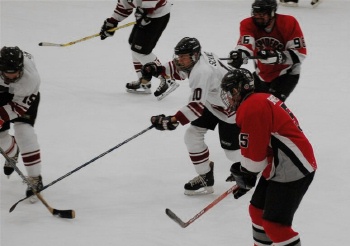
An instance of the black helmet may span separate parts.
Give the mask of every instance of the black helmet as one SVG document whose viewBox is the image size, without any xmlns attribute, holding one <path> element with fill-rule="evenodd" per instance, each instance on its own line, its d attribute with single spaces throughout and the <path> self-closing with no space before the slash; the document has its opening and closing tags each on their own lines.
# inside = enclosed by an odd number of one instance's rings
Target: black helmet
<svg viewBox="0 0 350 246">
<path fill-rule="evenodd" d="M 186 72 L 190 72 L 192 68 L 199 59 L 201 50 L 201 46 L 199 42 L 196 38 L 195 38 L 186 37 L 181 39 L 175 47 L 174 50 L 174 62 L 178 69 Z M 187 66 L 186 66 L 179 64 L 178 55 L 188 54 L 190 57 L 192 61 L 191 65 Z"/>
<path fill-rule="evenodd" d="M 236 69 L 228 72 L 223 78 L 221 82 L 221 86 L 222 90 L 221 96 L 226 105 L 234 111 L 237 109 L 241 102 L 243 100 L 249 95 L 254 92 L 255 87 L 254 86 L 254 80 L 252 75 L 250 71 L 241 67 L 240 69 Z"/>
<path fill-rule="evenodd" d="M 271 21 L 275 16 L 275 14 L 277 10 L 277 1 L 275 0 L 255 0 L 252 5 L 252 9 L 251 14 L 253 18 L 255 24 L 259 27 L 264 28 L 268 26 L 271 22 Z M 270 17 L 268 21 L 264 22 L 258 21 L 259 18 L 254 17 L 254 13 L 255 15 L 257 13 L 267 13 L 269 16 Z"/>
<path fill-rule="evenodd" d="M 14 73 L 18 71 L 22 71 L 23 69 L 23 61 L 24 61 L 22 49 L 21 51 L 17 46 L 15 47 L 7 47 L 5 46 L 1 49 L 0 54 L 0 70 L 1 72 L 10 73 Z"/>
</svg>

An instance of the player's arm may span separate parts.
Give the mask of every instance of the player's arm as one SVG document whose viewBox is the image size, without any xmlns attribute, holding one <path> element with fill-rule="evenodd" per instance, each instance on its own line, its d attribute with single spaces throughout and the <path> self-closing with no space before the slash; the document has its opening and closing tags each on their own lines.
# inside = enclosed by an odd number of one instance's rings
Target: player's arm
<svg viewBox="0 0 350 246">
<path fill-rule="evenodd" d="M 247 19 L 243 20 L 240 24 L 240 36 L 238 40 L 237 45 L 234 50 L 230 51 L 229 56 L 230 60 L 227 61 L 228 65 L 229 65 L 236 68 L 240 68 L 243 64 L 247 64 L 248 62 L 248 57 L 253 55 L 254 53 L 255 44 L 255 40 L 253 31 L 249 28 L 249 20 Z"/>
</svg>

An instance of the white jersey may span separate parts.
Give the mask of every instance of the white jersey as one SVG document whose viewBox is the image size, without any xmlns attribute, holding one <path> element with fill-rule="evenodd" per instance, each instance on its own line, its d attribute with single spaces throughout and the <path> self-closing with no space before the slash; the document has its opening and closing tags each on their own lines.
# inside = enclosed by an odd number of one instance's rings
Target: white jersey
<svg viewBox="0 0 350 246">
<path fill-rule="evenodd" d="M 168 75 L 175 79 L 185 80 L 188 77 L 191 93 L 188 104 L 179 110 L 175 115 L 176 119 L 183 125 L 198 119 L 203 113 L 205 107 L 215 116 L 222 121 L 232 124 L 235 124 L 235 112 L 229 111 L 221 96 L 221 80 L 228 71 L 228 70 L 220 61 L 216 54 L 208 52 L 201 52 L 200 58 L 194 66 L 189 74 L 177 70 L 173 62 L 170 62 L 165 65 L 166 73 Z"/>
<path fill-rule="evenodd" d="M 120 22 L 126 18 L 132 13 L 134 8 L 140 8 L 144 10 L 147 14 L 146 16 L 150 18 L 158 18 L 164 16 L 169 13 L 170 13 L 171 5 L 167 0 L 132 0 L 134 1 L 126 0 L 118 0 L 116 7 L 112 16 L 114 19 Z"/>
<path fill-rule="evenodd" d="M 21 78 L 17 81 L 13 83 L 6 84 L 2 78 L 0 78 L 0 98 L 2 93 L 8 92 L 8 93 L 13 94 L 13 100 L 4 105 L 0 106 L 0 118 L 5 121 L 13 120 L 14 119 L 25 114 L 31 105 L 31 104 L 37 97 L 39 92 L 39 88 L 41 81 L 32 56 L 28 53 L 24 52 L 24 63 L 23 74 Z"/>
</svg>

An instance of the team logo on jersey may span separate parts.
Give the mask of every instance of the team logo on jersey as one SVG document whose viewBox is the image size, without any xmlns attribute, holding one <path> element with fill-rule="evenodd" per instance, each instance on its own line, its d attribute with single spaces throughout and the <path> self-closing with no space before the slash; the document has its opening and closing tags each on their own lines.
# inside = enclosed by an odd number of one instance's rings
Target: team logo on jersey
<svg viewBox="0 0 350 246">
<path fill-rule="evenodd" d="M 260 50 L 284 50 L 284 44 L 282 43 L 278 40 L 272 37 L 263 37 L 261 38 L 256 40 L 256 47 Z"/>
</svg>

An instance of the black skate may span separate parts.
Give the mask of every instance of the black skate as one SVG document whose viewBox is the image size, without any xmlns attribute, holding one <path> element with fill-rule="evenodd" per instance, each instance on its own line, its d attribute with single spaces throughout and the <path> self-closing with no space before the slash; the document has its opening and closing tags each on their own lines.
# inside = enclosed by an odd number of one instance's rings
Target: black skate
<svg viewBox="0 0 350 246">
<path fill-rule="evenodd" d="M 159 77 L 160 81 L 160 84 L 157 89 L 154 93 L 154 96 L 157 97 L 157 100 L 161 100 L 167 96 L 172 92 L 179 87 L 179 83 L 172 79 L 171 78 L 167 79 L 161 76 Z"/>
<path fill-rule="evenodd" d="M 211 170 L 207 173 L 202 175 L 200 175 L 191 180 L 183 186 L 185 190 L 184 194 L 192 196 L 193 195 L 199 195 L 210 194 L 214 192 L 213 186 L 214 184 L 214 177 L 213 173 L 214 163 L 210 161 L 210 166 Z"/>
<path fill-rule="evenodd" d="M 4 166 L 4 174 L 8 176 L 8 179 L 13 172 L 14 172 L 14 168 L 10 165 L 8 161 L 6 159 Z M 17 151 L 14 157 L 12 157 L 13 160 L 17 162 L 19 154 L 19 150 L 17 147 Z"/>
<path fill-rule="evenodd" d="M 30 182 L 32 187 L 34 188 L 36 192 L 41 190 L 43 188 L 42 177 L 40 174 L 38 177 L 27 177 L 28 181 Z M 36 196 L 32 196 L 33 194 L 34 194 L 31 187 L 29 186 L 28 185 L 26 192 L 26 197 L 31 196 L 30 201 L 33 203 L 37 201 L 38 200 Z"/>
<path fill-rule="evenodd" d="M 312 7 L 315 7 L 319 5 L 320 4 L 320 0 L 312 0 L 311 3 Z"/>
<path fill-rule="evenodd" d="M 149 81 L 146 83 L 141 83 L 142 79 L 143 80 L 145 80 L 141 78 L 137 81 L 134 81 L 126 84 L 126 91 L 130 93 L 143 94 L 151 94 L 151 82 Z M 146 81 L 142 81 L 144 82 Z"/>
<path fill-rule="evenodd" d="M 298 7 L 298 0 L 280 0 L 280 4 L 283 6 L 292 7 Z"/>
</svg>

